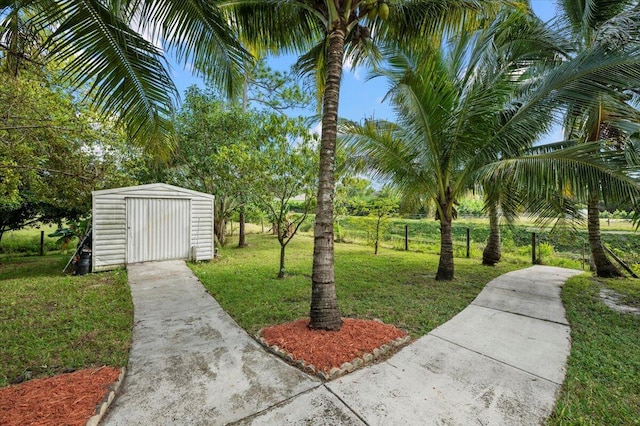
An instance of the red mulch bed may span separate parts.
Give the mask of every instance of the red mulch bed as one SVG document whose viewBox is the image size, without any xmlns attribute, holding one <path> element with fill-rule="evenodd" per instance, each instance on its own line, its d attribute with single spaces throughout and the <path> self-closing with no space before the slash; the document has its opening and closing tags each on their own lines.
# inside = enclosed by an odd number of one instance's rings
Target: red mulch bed
<svg viewBox="0 0 640 426">
<path fill-rule="evenodd" d="M 373 350 L 398 338 L 406 336 L 406 332 L 378 321 L 345 318 L 343 327 L 338 331 L 331 331 L 313 330 L 308 328 L 309 319 L 304 319 L 267 328 L 262 331 L 262 336 L 269 346 L 275 345 L 292 354 L 295 360 L 303 360 L 308 364 L 314 365 L 317 371 L 329 372 L 333 367 L 339 368 L 344 362 L 349 362 L 365 353 L 372 353 Z"/>
<path fill-rule="evenodd" d="M 119 378 L 120 370 L 109 367 L 103 367 L 96 369 L 80 370 L 75 372 L 42 379 L 34 379 L 21 384 L 0 388 L 0 425 L 7 426 L 18 426 L 29 425 L 36 426 L 55 425 L 84 426 L 91 417 L 96 414 L 96 406 L 100 404 L 109 391 L 109 386 Z"/>
</svg>

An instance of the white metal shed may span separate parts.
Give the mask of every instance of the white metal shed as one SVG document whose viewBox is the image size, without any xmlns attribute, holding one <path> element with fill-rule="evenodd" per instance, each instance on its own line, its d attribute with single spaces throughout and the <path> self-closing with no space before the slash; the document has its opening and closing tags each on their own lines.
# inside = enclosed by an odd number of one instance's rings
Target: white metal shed
<svg viewBox="0 0 640 426">
<path fill-rule="evenodd" d="M 92 229 L 92 272 L 110 270 L 131 263 L 176 259 L 208 260 L 214 257 L 214 196 L 166 184 L 152 184 L 96 191 L 92 193 L 93 224 Z"/>
</svg>

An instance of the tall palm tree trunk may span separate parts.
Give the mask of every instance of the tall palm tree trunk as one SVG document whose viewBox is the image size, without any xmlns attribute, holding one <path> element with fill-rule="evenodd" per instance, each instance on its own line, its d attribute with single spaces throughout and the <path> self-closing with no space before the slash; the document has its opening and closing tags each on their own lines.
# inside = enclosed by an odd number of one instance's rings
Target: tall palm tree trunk
<svg viewBox="0 0 640 426">
<path fill-rule="evenodd" d="M 440 228 L 441 233 L 440 240 L 440 253 L 438 269 L 436 276 L 436 280 L 448 281 L 454 279 L 454 260 L 452 234 L 452 223 L 453 219 L 452 212 L 451 188 L 447 188 L 446 195 L 444 195 L 444 202 L 440 202 L 439 212 Z"/>
<path fill-rule="evenodd" d="M 619 277 L 623 276 L 622 274 L 609 259 L 606 255 L 604 247 L 601 238 L 599 219 L 599 197 L 594 193 L 588 203 L 588 236 L 592 260 L 595 267 L 596 275 L 600 277 Z"/>
<path fill-rule="evenodd" d="M 336 297 L 334 270 L 334 259 L 333 202 L 335 185 L 334 180 L 336 138 L 337 134 L 338 107 L 346 30 L 342 24 L 335 22 L 329 36 L 329 44 L 326 85 L 323 102 L 322 131 L 320 153 L 319 185 L 318 189 L 316 217 L 314 231 L 314 248 L 312 278 L 312 295 L 309 327 L 315 329 L 338 330 L 342 325 L 342 320 Z"/>
<path fill-rule="evenodd" d="M 448 281 L 454 279 L 454 260 L 452 234 L 452 219 L 449 214 L 445 214 L 440 217 L 440 229 L 441 233 L 439 265 L 436 276 L 436 280 Z"/>
<path fill-rule="evenodd" d="M 495 202 L 491 202 L 488 209 L 490 229 L 490 232 L 487 244 L 483 252 L 483 257 L 482 264 L 484 265 L 493 266 L 501 260 L 501 238 L 499 226 L 499 218 L 497 205 Z"/>
</svg>

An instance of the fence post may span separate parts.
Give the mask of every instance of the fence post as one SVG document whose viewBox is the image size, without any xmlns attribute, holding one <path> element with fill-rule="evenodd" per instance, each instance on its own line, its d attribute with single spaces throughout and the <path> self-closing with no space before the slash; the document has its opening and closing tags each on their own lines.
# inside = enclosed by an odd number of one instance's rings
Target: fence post
<svg viewBox="0 0 640 426">
<path fill-rule="evenodd" d="M 40 256 L 43 256 L 44 254 L 44 231 L 41 231 L 40 238 Z"/>
<path fill-rule="evenodd" d="M 405 251 L 408 251 L 409 249 L 408 243 L 409 233 L 408 226 L 409 225 L 405 224 Z"/>
<path fill-rule="evenodd" d="M 536 264 L 536 234 L 534 231 L 532 234 L 531 244 L 532 250 L 531 249 L 532 257 L 532 264 Z"/>
<path fill-rule="evenodd" d="M 469 258 L 470 258 L 470 228 L 466 228 L 466 257 Z"/>
</svg>

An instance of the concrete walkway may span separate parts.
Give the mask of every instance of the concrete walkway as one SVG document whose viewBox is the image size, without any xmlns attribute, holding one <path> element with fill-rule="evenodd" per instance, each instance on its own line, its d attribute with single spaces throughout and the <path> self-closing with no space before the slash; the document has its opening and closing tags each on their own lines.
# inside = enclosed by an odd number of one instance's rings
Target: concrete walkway
<svg viewBox="0 0 640 426">
<path fill-rule="evenodd" d="M 128 372 L 122 389 L 103 422 L 108 425 L 221 425 L 229 423 L 243 425 L 425 425 L 436 424 L 459 425 L 512 425 L 540 424 L 550 414 L 564 377 L 566 359 L 570 351 L 569 328 L 560 299 L 560 288 L 566 279 L 580 271 L 538 266 L 506 274 L 490 282 L 471 305 L 451 320 L 414 342 L 386 361 L 324 384 L 292 367 L 266 352 L 233 321 L 208 294 L 182 261 L 129 265 L 129 277 L 135 309 L 135 324 Z"/>
</svg>

